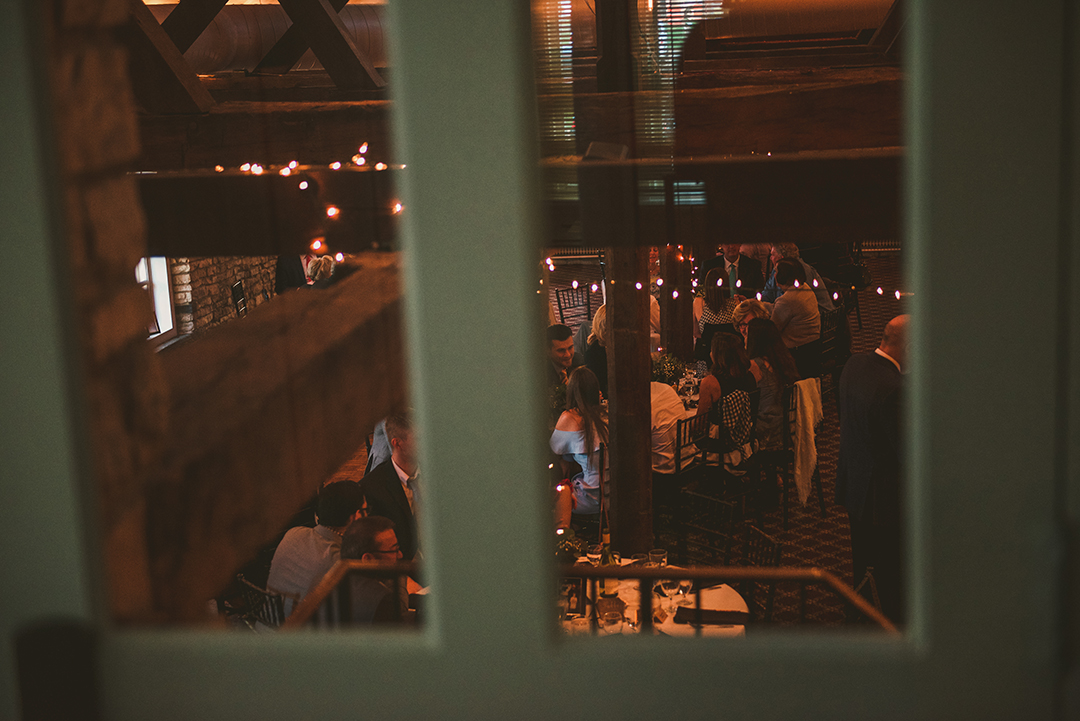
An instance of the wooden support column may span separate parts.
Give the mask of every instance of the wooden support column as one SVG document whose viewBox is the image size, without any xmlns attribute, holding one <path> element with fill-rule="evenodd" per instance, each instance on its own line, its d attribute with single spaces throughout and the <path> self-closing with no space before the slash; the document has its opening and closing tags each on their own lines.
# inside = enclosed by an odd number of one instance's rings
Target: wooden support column
<svg viewBox="0 0 1080 721">
<path fill-rule="evenodd" d="M 693 354 L 693 289 L 691 284 L 689 259 L 677 245 L 670 244 L 660 249 L 660 275 L 664 280 L 659 299 L 661 314 L 661 346 L 666 353 L 670 353 L 684 361 L 689 361 Z M 672 298 L 673 291 L 677 291 L 678 297 Z"/>
<path fill-rule="evenodd" d="M 632 0 L 596 0 L 597 45 L 600 56 L 597 61 L 596 67 L 597 87 L 600 92 L 624 92 L 633 90 L 635 74 L 632 55 L 631 34 L 632 19 L 636 13 Z"/>
<path fill-rule="evenodd" d="M 651 361 L 649 353 L 648 248 L 620 248 L 607 249 L 607 262 L 610 279 L 607 300 L 609 327 L 608 331 L 610 496 L 609 517 L 612 528 L 612 542 L 623 554 L 646 552 L 653 546 L 650 421 L 651 417 Z"/>
</svg>

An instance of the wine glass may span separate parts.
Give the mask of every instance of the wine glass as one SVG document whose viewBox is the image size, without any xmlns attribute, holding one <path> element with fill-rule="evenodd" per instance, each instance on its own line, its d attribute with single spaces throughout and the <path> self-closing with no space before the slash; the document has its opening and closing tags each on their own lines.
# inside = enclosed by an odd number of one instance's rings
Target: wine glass
<svg viewBox="0 0 1080 721">
<path fill-rule="evenodd" d="M 668 599 L 669 610 L 673 610 L 674 606 L 673 597 L 679 593 L 680 583 L 679 579 L 666 579 L 661 582 L 661 590 Z"/>
<path fill-rule="evenodd" d="M 680 596 L 678 603 L 678 605 L 689 605 L 690 603 L 688 596 L 692 588 L 693 582 L 691 579 L 681 579 L 679 582 L 679 587 L 678 592 Z"/>
<path fill-rule="evenodd" d="M 667 551 L 663 549 L 654 549 L 649 552 L 649 563 L 660 567 L 666 566 L 668 562 Z"/>
</svg>

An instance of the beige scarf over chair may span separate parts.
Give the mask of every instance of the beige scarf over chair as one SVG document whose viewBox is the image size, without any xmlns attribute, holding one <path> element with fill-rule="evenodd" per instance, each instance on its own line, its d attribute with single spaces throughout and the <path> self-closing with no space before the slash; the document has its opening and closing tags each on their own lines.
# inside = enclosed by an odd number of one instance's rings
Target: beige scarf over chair
<svg viewBox="0 0 1080 721">
<path fill-rule="evenodd" d="M 800 501 L 804 506 L 811 490 L 811 477 L 817 465 L 817 454 L 815 440 L 815 429 L 823 420 L 820 386 L 820 380 L 816 378 L 800 380 L 794 384 L 796 399 L 795 427 L 793 431 L 794 453 L 794 477 Z"/>
</svg>

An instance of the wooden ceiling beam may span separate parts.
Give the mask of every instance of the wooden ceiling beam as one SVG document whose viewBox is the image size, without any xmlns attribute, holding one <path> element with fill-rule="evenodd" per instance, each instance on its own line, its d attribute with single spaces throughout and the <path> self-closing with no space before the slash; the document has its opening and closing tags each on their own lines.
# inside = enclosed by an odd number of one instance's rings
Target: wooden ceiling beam
<svg viewBox="0 0 1080 721">
<path fill-rule="evenodd" d="M 130 0 L 131 21 L 125 33 L 129 54 L 129 69 L 133 90 L 140 105 L 151 114 L 194 114 L 207 112 L 214 104 L 213 99 L 172 41 L 142 0 Z"/>
<path fill-rule="evenodd" d="M 178 4 L 160 24 L 181 54 L 185 53 L 217 16 L 229 0 L 180 0 Z"/>
<path fill-rule="evenodd" d="M 352 458 L 378 420 L 406 403 L 407 393 L 402 346 L 399 262 L 396 254 L 368 254 L 339 269 L 340 280 L 325 290 L 294 290 L 252 309 L 242 319 L 208 330 L 193 341 L 159 353 L 169 392 L 169 445 L 159 476 L 146 487 L 148 544 L 154 603 L 164 618 L 200 619 L 207 599 L 215 597 L 244 563 L 285 525 L 300 506 L 347 460 Z"/>
<path fill-rule="evenodd" d="M 252 74 L 285 74 L 297 63 L 309 47 L 301 28 L 294 22 L 271 48 L 254 69 Z M 349 0 L 329 0 L 330 5 L 335 13 L 340 13 Z"/>
<path fill-rule="evenodd" d="M 335 8 L 331 6 L 328 0 L 279 0 L 281 6 L 287 13 L 306 43 L 312 50 L 334 82 L 340 88 L 376 89 L 385 86 L 385 82 L 366 53 L 359 50 L 351 39 Z"/>
</svg>

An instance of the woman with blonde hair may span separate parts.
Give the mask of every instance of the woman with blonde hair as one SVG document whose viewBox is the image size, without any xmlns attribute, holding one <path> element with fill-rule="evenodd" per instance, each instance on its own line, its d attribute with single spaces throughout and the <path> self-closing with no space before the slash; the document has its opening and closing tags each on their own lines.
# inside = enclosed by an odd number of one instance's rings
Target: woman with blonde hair
<svg viewBox="0 0 1080 721">
<path fill-rule="evenodd" d="M 584 363 L 595 375 L 601 392 L 605 398 L 608 394 L 608 363 L 606 347 L 607 324 L 606 317 L 606 304 L 600 306 L 594 315 L 584 354 Z"/>
<path fill-rule="evenodd" d="M 566 410 L 560 415 L 550 440 L 550 447 L 553 452 L 561 456 L 565 478 L 570 478 L 576 514 L 594 514 L 600 511 L 600 469 L 601 446 L 607 444 L 608 428 L 606 414 L 600 403 L 600 393 L 596 376 L 586 367 L 579 367 L 572 372 L 567 383 Z"/>
<path fill-rule="evenodd" d="M 747 299 L 738 304 L 733 313 L 733 322 L 735 329 L 739 331 L 745 340 L 747 336 L 747 328 L 750 321 L 755 318 L 763 318 L 767 320 L 771 319 L 772 313 L 770 307 L 771 305 L 755 299 Z"/>
</svg>

